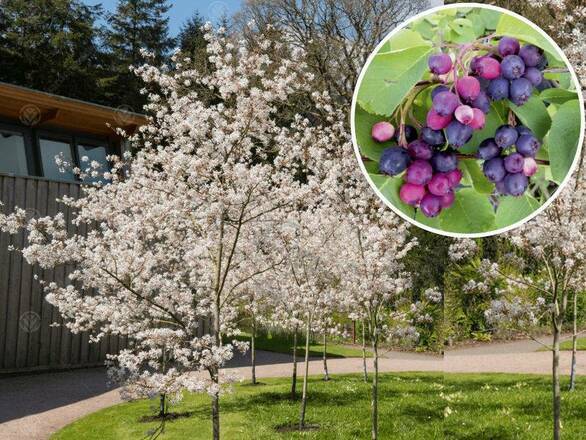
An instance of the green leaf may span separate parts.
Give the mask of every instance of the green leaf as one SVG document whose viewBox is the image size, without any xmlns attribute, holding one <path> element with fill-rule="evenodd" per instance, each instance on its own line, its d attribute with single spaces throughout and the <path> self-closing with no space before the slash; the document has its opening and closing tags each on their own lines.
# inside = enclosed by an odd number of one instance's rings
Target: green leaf
<svg viewBox="0 0 586 440">
<path fill-rule="evenodd" d="M 492 102 L 490 111 L 486 116 L 486 120 L 484 128 L 478 131 L 475 131 L 470 141 L 461 148 L 460 151 L 465 154 L 476 153 L 481 142 L 486 139 L 494 137 L 494 133 L 498 127 L 506 123 L 506 118 L 504 115 L 504 108 L 502 102 Z"/>
<path fill-rule="evenodd" d="M 395 109 L 404 99 L 414 86 L 422 77 L 427 68 L 427 58 L 432 50 L 431 46 L 425 45 L 376 55 L 368 67 L 361 83 L 358 95 L 358 101 L 363 108 L 370 113 L 391 116 Z"/>
<path fill-rule="evenodd" d="M 418 209 L 415 215 L 415 220 L 425 225 L 436 229 L 440 229 L 441 231 L 441 221 L 440 219 L 442 214 L 436 217 L 431 218 L 427 217 L 419 210 Z"/>
<path fill-rule="evenodd" d="M 434 27 L 428 20 L 424 18 L 420 18 L 411 25 L 411 29 L 420 35 L 424 38 L 428 40 L 432 40 L 436 35 Z"/>
<path fill-rule="evenodd" d="M 482 19 L 486 28 L 490 30 L 495 30 L 498 24 L 501 15 L 502 15 L 499 11 L 491 10 L 493 9 L 480 8 L 478 14 Z"/>
<path fill-rule="evenodd" d="M 539 139 L 543 139 L 550 128 L 551 124 L 551 119 L 544 103 L 539 97 L 533 96 L 522 106 L 517 106 L 512 103 L 509 103 L 510 109 L 514 112 L 524 125 L 531 129 L 536 134 Z"/>
<path fill-rule="evenodd" d="M 499 205 L 496 214 L 496 226 L 500 229 L 511 225 L 526 218 L 537 209 L 540 205 L 538 201 L 529 195 L 525 195 L 520 197 L 504 196 L 499 198 Z"/>
<path fill-rule="evenodd" d="M 471 159 L 466 159 L 461 161 L 465 170 L 469 175 L 473 186 L 476 191 L 483 194 L 491 194 L 494 189 L 494 184 L 489 181 L 485 176 L 479 165 L 477 160 Z"/>
<path fill-rule="evenodd" d="M 495 228 L 495 216 L 493 208 L 487 196 L 480 194 L 472 188 L 457 190 L 454 205 L 450 208 L 441 213 L 441 229 L 451 232 L 468 233 L 480 233 L 490 231 Z"/>
<path fill-rule="evenodd" d="M 407 215 L 412 218 L 415 216 L 415 212 L 414 208 L 402 202 L 399 197 L 399 191 L 403 181 L 402 177 L 392 177 L 384 175 L 370 174 L 368 175 L 377 188 L 388 201 L 394 206 Z"/>
<path fill-rule="evenodd" d="M 366 169 L 367 173 L 372 174 L 380 174 L 378 162 L 370 161 L 366 161 L 366 160 L 363 162 Z"/>
<path fill-rule="evenodd" d="M 387 52 L 394 51 L 416 47 L 421 46 L 428 46 L 429 42 L 422 37 L 420 33 L 410 29 L 403 29 L 394 35 L 387 41 L 388 45 Z"/>
<path fill-rule="evenodd" d="M 525 22 L 513 16 L 506 14 L 502 14 L 499 20 L 496 30 L 496 35 L 514 37 L 527 43 L 535 45 L 541 48 L 556 60 L 561 61 L 561 57 L 559 51 L 537 30 Z"/>
<path fill-rule="evenodd" d="M 377 142 L 373 140 L 371 134 L 372 126 L 376 123 L 381 121 L 381 117 L 369 113 L 365 111 L 357 104 L 355 111 L 355 130 L 357 142 L 362 155 L 376 162 L 380 161 L 380 156 L 385 149 L 397 143 L 390 141 L 382 143 Z"/>
<path fill-rule="evenodd" d="M 576 156 L 580 136 L 581 122 L 581 118 L 580 105 L 578 100 L 573 100 L 567 102 L 559 107 L 553 119 L 550 131 L 547 138 L 547 147 L 549 154 L 551 170 L 555 182 L 561 183 L 567 175 Z"/>
<path fill-rule="evenodd" d="M 540 98 L 544 101 L 551 103 L 558 104 L 562 104 L 570 100 L 578 99 L 578 96 L 576 92 L 559 88 L 552 88 L 544 90 L 540 93 Z"/>
</svg>

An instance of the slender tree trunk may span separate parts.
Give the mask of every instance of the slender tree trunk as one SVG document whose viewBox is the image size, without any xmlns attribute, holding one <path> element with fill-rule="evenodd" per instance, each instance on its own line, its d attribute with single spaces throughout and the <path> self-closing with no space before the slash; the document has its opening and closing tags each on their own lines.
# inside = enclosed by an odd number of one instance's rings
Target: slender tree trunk
<svg viewBox="0 0 586 440">
<path fill-rule="evenodd" d="M 559 360 L 560 336 L 561 327 L 558 318 L 555 316 L 553 346 L 553 364 L 552 368 L 553 384 L 553 440 L 561 440 L 561 398 L 560 383 Z"/>
<path fill-rule="evenodd" d="M 297 325 L 294 330 L 293 339 L 293 369 L 292 373 L 291 394 L 291 399 L 294 400 L 296 399 L 297 371 L 297 345 L 298 341 L 297 336 L 298 332 Z"/>
<path fill-rule="evenodd" d="M 214 307 L 212 318 L 212 337 L 216 347 L 221 347 L 222 343 L 220 320 L 221 288 L 222 263 L 223 253 L 224 227 L 224 219 L 223 214 L 220 220 L 220 231 L 216 264 L 216 271 Z M 212 418 L 213 440 L 220 440 L 220 426 L 219 377 L 219 366 L 212 366 L 209 371 L 215 389 L 212 395 L 212 399 L 211 404 L 212 408 Z"/>
<path fill-rule="evenodd" d="M 327 335 L 326 331 L 324 331 L 323 344 L 323 356 L 324 376 L 324 381 L 329 381 L 330 379 L 328 370 L 327 357 Z"/>
<path fill-rule="evenodd" d="M 366 334 L 365 323 L 363 319 L 362 321 L 362 354 L 363 368 L 364 382 L 368 382 L 367 364 L 366 357 Z"/>
<path fill-rule="evenodd" d="M 572 352 L 571 367 L 570 380 L 569 391 L 575 391 L 575 383 L 577 355 L 577 296 L 578 298 L 577 292 L 574 292 L 573 301 L 573 323 L 572 346 Z"/>
<path fill-rule="evenodd" d="M 374 372 L 372 386 L 371 411 L 372 420 L 371 435 L 372 440 L 378 440 L 378 328 L 375 324 L 373 330 L 373 337 L 372 344 L 374 360 L 373 361 Z"/>
<path fill-rule="evenodd" d="M 256 320 L 254 316 L 253 316 L 252 320 L 251 343 L 251 366 L 252 384 L 255 385 L 257 384 L 256 375 L 256 353 L 255 348 L 256 326 Z"/>
<path fill-rule="evenodd" d="M 166 413 L 166 395 L 163 393 L 161 393 L 160 396 L 160 402 L 159 417 L 163 419 L 165 417 Z"/>
<path fill-rule="evenodd" d="M 308 372 L 309 366 L 309 344 L 310 338 L 311 318 L 309 317 L 307 321 L 306 327 L 305 344 L 305 355 L 304 374 L 302 392 L 301 410 L 300 412 L 299 429 L 302 430 L 305 426 L 305 421 L 307 401 Z"/>
</svg>

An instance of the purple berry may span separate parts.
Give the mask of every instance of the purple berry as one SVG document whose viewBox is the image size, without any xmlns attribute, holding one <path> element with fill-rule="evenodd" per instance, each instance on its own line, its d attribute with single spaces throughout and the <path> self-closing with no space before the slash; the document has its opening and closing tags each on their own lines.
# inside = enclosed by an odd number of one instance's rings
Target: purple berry
<svg viewBox="0 0 586 440">
<path fill-rule="evenodd" d="M 531 67 L 535 67 L 541 63 L 542 55 L 542 51 L 538 47 L 529 44 L 522 47 L 519 52 L 519 56 L 523 61 L 526 66 Z"/>
<path fill-rule="evenodd" d="M 498 48 L 499 54 L 503 57 L 516 54 L 519 52 L 520 46 L 519 42 L 517 39 L 509 37 L 502 37 L 498 44 Z"/>
<path fill-rule="evenodd" d="M 518 173 L 523 171 L 524 162 L 524 158 L 521 154 L 517 153 L 512 153 L 504 158 L 504 167 L 508 173 Z"/>
<path fill-rule="evenodd" d="M 425 187 L 421 185 L 406 183 L 401 186 L 399 193 L 399 196 L 402 201 L 407 204 L 413 206 L 417 206 L 422 200 L 426 193 Z"/>
<path fill-rule="evenodd" d="M 508 195 L 504 182 L 504 178 L 503 180 L 496 182 L 495 185 L 497 192 L 502 195 Z"/>
<path fill-rule="evenodd" d="M 538 169 L 537 162 L 531 157 L 525 157 L 524 160 L 523 170 L 523 174 L 528 177 L 532 176 L 536 173 Z"/>
<path fill-rule="evenodd" d="M 435 54 L 429 57 L 428 61 L 428 65 L 431 72 L 438 75 L 444 74 L 450 71 L 452 67 L 452 61 L 449 55 L 444 53 L 438 53 L 440 54 Z"/>
<path fill-rule="evenodd" d="M 432 178 L 433 174 L 433 170 L 431 165 L 427 161 L 423 160 L 415 160 L 407 169 L 405 177 L 406 182 L 420 185 L 424 185 L 428 183 Z"/>
<path fill-rule="evenodd" d="M 523 134 L 517 139 L 516 144 L 516 151 L 525 157 L 535 157 L 541 145 L 540 141 L 534 135 L 530 134 Z"/>
<path fill-rule="evenodd" d="M 373 125 L 371 132 L 372 137 L 375 141 L 380 142 L 385 142 L 389 140 L 394 136 L 395 130 L 394 126 L 390 123 L 385 121 L 381 121 Z"/>
<path fill-rule="evenodd" d="M 519 196 L 523 194 L 526 190 L 528 186 L 528 177 L 521 173 L 515 173 L 513 174 L 508 174 L 504 179 L 504 185 L 507 193 L 513 196 Z"/>
<path fill-rule="evenodd" d="M 520 78 L 524 74 L 525 70 L 525 65 L 523 61 L 519 56 L 515 55 L 508 55 L 502 60 L 501 65 L 502 76 L 506 79 L 512 80 Z"/>
<path fill-rule="evenodd" d="M 441 197 L 441 205 L 442 209 L 446 209 L 451 207 L 454 203 L 455 199 L 455 195 L 453 191 L 451 191 Z"/>
<path fill-rule="evenodd" d="M 485 175 L 489 181 L 495 183 L 501 180 L 505 177 L 506 173 L 504 166 L 504 162 L 501 157 L 497 157 L 486 161 L 483 165 L 483 171 Z"/>
<path fill-rule="evenodd" d="M 475 64 L 475 68 L 474 72 L 480 77 L 484 79 L 491 80 L 496 78 L 501 75 L 501 68 L 500 64 L 496 59 L 489 57 L 481 57 Z"/>
<path fill-rule="evenodd" d="M 456 154 L 451 152 L 443 151 L 441 152 L 436 152 L 430 161 L 433 167 L 436 172 L 441 172 L 446 173 L 457 169 L 458 162 Z"/>
<path fill-rule="evenodd" d="M 442 92 L 449 92 L 450 90 L 447 86 L 443 85 L 438 85 L 432 90 L 431 95 L 432 100 L 434 99 L 436 95 Z"/>
<path fill-rule="evenodd" d="M 424 127 L 421 131 L 421 139 L 428 144 L 434 146 L 439 146 L 445 144 L 445 138 L 444 134 L 442 130 L 434 130 L 429 127 Z"/>
<path fill-rule="evenodd" d="M 403 126 L 406 141 L 409 143 L 417 139 L 418 136 L 416 128 L 410 125 L 404 125 L 404 128 Z M 398 143 L 400 140 L 400 129 L 395 130 L 395 138 Z"/>
<path fill-rule="evenodd" d="M 489 160 L 494 158 L 500 155 L 501 149 L 498 147 L 493 138 L 489 138 L 482 141 L 478 149 L 478 158 L 485 160 Z"/>
<path fill-rule="evenodd" d="M 400 147 L 391 147 L 384 150 L 379 161 L 379 170 L 384 173 L 392 176 L 397 175 L 404 171 L 411 162 L 410 158 L 406 150 Z"/>
<path fill-rule="evenodd" d="M 482 111 L 483 113 L 488 114 L 490 110 L 490 103 L 489 99 L 487 95 L 482 89 L 476 99 L 471 102 L 471 104 L 473 107 L 478 109 Z"/>
<path fill-rule="evenodd" d="M 459 96 L 465 101 L 470 102 L 477 98 L 480 92 L 480 85 L 479 81 L 475 78 L 471 76 L 466 76 L 458 79 L 456 87 Z"/>
<path fill-rule="evenodd" d="M 533 135 L 533 133 L 528 127 L 520 125 L 516 127 L 517 133 L 518 131 L 519 136 L 526 135 Z"/>
<path fill-rule="evenodd" d="M 446 173 L 445 174 L 448 179 L 450 186 L 452 189 L 457 187 L 461 181 L 463 177 L 463 174 L 461 170 L 457 169 L 456 169 Z"/>
<path fill-rule="evenodd" d="M 430 193 L 438 196 L 442 196 L 447 194 L 451 190 L 451 186 L 448 178 L 445 174 L 437 173 L 431 179 L 427 185 L 427 187 Z"/>
<path fill-rule="evenodd" d="M 457 96 L 453 93 L 448 91 L 449 92 L 441 92 L 437 94 L 433 100 L 433 108 L 437 114 L 441 116 L 445 116 L 452 115 L 455 110 L 459 104 L 459 100 Z"/>
<path fill-rule="evenodd" d="M 427 217 L 436 217 L 441 211 L 441 197 L 430 194 L 426 194 L 421 201 L 420 206 L 421 212 Z"/>
<path fill-rule="evenodd" d="M 502 149 L 508 148 L 516 142 L 518 138 L 518 134 L 515 128 L 509 125 L 502 125 L 496 130 L 495 135 L 495 141 L 498 146 Z"/>
<path fill-rule="evenodd" d="M 546 68 L 547 68 L 548 64 L 549 64 L 546 56 L 542 56 L 540 61 L 535 67 L 542 71 Z"/>
<path fill-rule="evenodd" d="M 536 86 L 536 89 L 541 92 L 542 91 L 548 89 L 557 87 L 553 81 L 547 79 L 543 79 L 543 80 L 540 84 Z"/>
<path fill-rule="evenodd" d="M 457 149 L 460 148 L 469 141 L 473 134 L 473 128 L 469 126 L 463 124 L 457 121 L 452 121 L 446 129 L 446 137 L 449 144 L 453 146 Z"/>
<path fill-rule="evenodd" d="M 426 122 L 427 126 L 434 130 L 441 130 L 448 126 L 448 125 L 452 120 L 452 116 L 451 114 L 447 116 L 442 116 L 435 112 L 435 111 L 432 107 L 428 113 L 426 118 Z"/>
<path fill-rule="evenodd" d="M 520 106 L 526 103 L 529 99 L 533 91 L 533 85 L 528 79 L 524 78 L 521 78 L 511 81 L 510 92 L 510 99 L 515 105 Z"/>
<path fill-rule="evenodd" d="M 528 67 L 525 71 L 524 78 L 528 79 L 532 84 L 534 86 L 538 86 L 543 80 L 543 74 L 540 70 L 535 67 Z"/>
<path fill-rule="evenodd" d="M 489 97 L 493 100 L 497 100 L 508 99 L 509 95 L 509 81 L 504 78 L 498 78 L 491 81 L 487 89 L 487 93 Z"/>
<path fill-rule="evenodd" d="M 422 140 L 413 140 L 408 146 L 408 153 L 412 159 L 417 159 L 428 160 L 432 158 L 433 152 L 432 147 L 428 144 Z"/>
</svg>

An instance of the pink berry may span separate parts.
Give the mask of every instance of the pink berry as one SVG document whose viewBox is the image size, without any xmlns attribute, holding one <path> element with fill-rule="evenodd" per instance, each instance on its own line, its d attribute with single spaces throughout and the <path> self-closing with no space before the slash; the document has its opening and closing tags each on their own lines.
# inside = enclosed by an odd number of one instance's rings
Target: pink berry
<svg viewBox="0 0 586 440">
<path fill-rule="evenodd" d="M 468 125 L 475 130 L 480 130 L 484 128 L 486 120 L 486 117 L 484 113 L 480 109 L 474 108 L 472 109 L 473 113 L 473 117 L 469 124 Z"/>
<path fill-rule="evenodd" d="M 438 196 L 442 196 L 448 193 L 451 189 L 450 183 L 448 178 L 443 174 L 439 173 L 434 175 L 427 185 L 427 187 L 430 193 Z"/>
<path fill-rule="evenodd" d="M 459 105 L 455 110 L 454 114 L 457 120 L 461 123 L 465 125 L 469 125 L 472 120 L 474 116 L 474 114 L 473 110 L 470 106 L 466 105 Z"/>
<path fill-rule="evenodd" d="M 401 186 L 399 193 L 399 196 L 402 201 L 407 204 L 413 206 L 418 206 L 426 193 L 425 187 L 423 185 L 419 185 L 410 183 L 406 183 Z"/>
<path fill-rule="evenodd" d="M 452 119 L 452 115 L 443 116 L 439 115 L 433 108 L 429 110 L 427 115 L 426 122 L 427 126 L 433 130 L 440 130 L 448 126 Z"/>
<path fill-rule="evenodd" d="M 426 194 L 423 198 L 420 203 L 420 209 L 423 214 L 427 217 L 435 217 L 440 214 L 441 210 L 442 210 L 441 205 L 441 197 L 430 194 Z"/>
<path fill-rule="evenodd" d="M 429 57 L 428 61 L 428 65 L 432 73 L 440 75 L 449 72 L 452 67 L 452 61 L 449 55 L 444 53 L 438 53 L 440 54 L 435 54 Z"/>
<path fill-rule="evenodd" d="M 524 158 L 523 170 L 523 174 L 528 177 L 532 176 L 536 173 L 538 168 L 537 163 L 534 158 L 530 157 L 525 157 L 527 158 Z"/>
<path fill-rule="evenodd" d="M 497 78 L 501 75 L 501 67 L 499 61 L 493 58 L 489 57 L 481 57 L 475 64 L 476 69 L 475 70 L 479 77 L 489 80 Z"/>
<path fill-rule="evenodd" d="M 429 182 L 433 175 L 433 170 L 431 165 L 428 161 L 424 160 L 415 160 L 408 168 L 405 177 L 406 182 L 415 184 L 424 185 Z"/>
<path fill-rule="evenodd" d="M 385 121 L 381 121 L 373 125 L 371 133 L 373 139 L 378 142 L 385 142 L 391 140 L 395 133 L 395 127 L 390 123 Z"/>
<path fill-rule="evenodd" d="M 456 169 L 445 173 L 445 174 L 448 179 L 450 186 L 452 189 L 458 186 L 462 179 L 463 175 L 462 171 L 458 169 Z"/>
<path fill-rule="evenodd" d="M 475 78 L 471 76 L 467 76 L 460 78 L 457 82 L 457 91 L 460 97 L 466 101 L 471 101 L 477 98 L 480 93 L 481 87 L 479 81 Z"/>
<path fill-rule="evenodd" d="M 454 203 L 455 199 L 455 195 L 453 191 L 450 190 L 446 195 L 441 196 L 441 205 L 442 209 L 446 209 L 451 207 Z"/>
</svg>

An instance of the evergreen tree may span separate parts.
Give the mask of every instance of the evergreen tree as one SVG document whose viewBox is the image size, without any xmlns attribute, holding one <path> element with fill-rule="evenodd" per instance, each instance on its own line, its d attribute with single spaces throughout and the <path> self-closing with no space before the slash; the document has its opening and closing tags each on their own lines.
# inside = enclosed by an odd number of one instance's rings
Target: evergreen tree
<svg viewBox="0 0 586 440">
<path fill-rule="evenodd" d="M 106 43 L 111 59 L 111 76 L 103 81 L 108 90 L 109 96 L 114 104 L 128 106 L 136 111 L 141 111 L 146 99 L 139 93 L 141 83 L 130 70 L 130 66 L 140 65 L 146 61 L 141 53 L 143 49 L 153 54 L 155 64 L 160 64 L 166 62 L 170 50 L 174 44 L 174 39 L 170 38 L 168 26 L 169 19 L 166 15 L 171 6 L 164 0 L 119 0 L 116 11 L 108 17 L 109 29 L 106 35 Z"/>
<path fill-rule="evenodd" d="M 97 41 L 101 30 L 95 23 L 102 15 L 101 6 L 87 6 L 76 0 L 4 0 L 0 10 L 0 81 L 6 82 L 79 99 L 105 103 L 103 94 L 99 84 L 99 78 L 103 73 L 101 67 L 103 60 Z"/>
<path fill-rule="evenodd" d="M 201 50 L 206 48 L 207 44 L 204 35 L 203 27 L 205 23 L 205 21 L 201 15 L 197 12 L 184 23 L 178 35 L 179 47 L 181 51 L 184 55 L 193 57 L 201 53 Z"/>
</svg>

